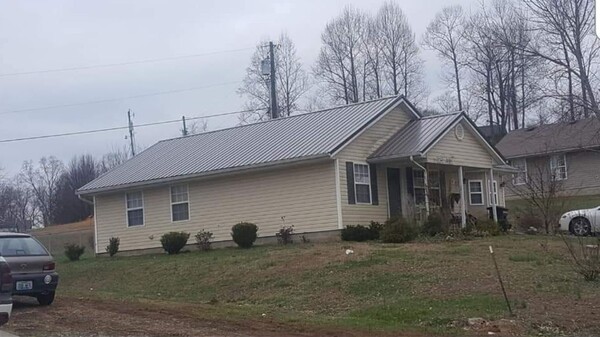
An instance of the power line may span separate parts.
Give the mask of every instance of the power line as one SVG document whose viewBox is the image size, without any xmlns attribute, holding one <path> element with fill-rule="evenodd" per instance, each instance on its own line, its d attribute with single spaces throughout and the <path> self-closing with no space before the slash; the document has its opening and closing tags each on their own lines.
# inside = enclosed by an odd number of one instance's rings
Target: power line
<svg viewBox="0 0 600 337">
<path fill-rule="evenodd" d="M 37 111 L 56 109 L 61 108 L 95 104 L 119 101 L 133 99 L 155 96 L 172 94 L 199 90 L 213 87 L 229 85 L 234 84 L 238 84 L 242 81 L 231 81 L 229 82 L 225 82 L 202 86 L 164 91 L 138 95 L 128 96 L 98 100 L 58 105 L 41 107 L 12 110 L 4 111 L 0 112 L 0 114 L 6 114 Z"/>
<path fill-rule="evenodd" d="M 4 73 L 0 74 L 0 78 L 5 77 L 22 76 L 26 75 L 50 73 L 73 71 L 101 68 L 117 67 L 122 66 L 138 64 L 156 63 L 158 62 L 173 61 L 211 55 L 215 55 L 229 53 L 237 52 L 254 49 L 255 47 L 244 48 L 216 51 L 189 55 L 170 57 L 150 59 L 126 62 L 81 66 L 63 68 L 29 71 L 16 72 L 12 73 Z"/>
<path fill-rule="evenodd" d="M 6 139 L 0 140 L 0 143 L 7 143 L 31 140 L 43 139 L 59 137 L 89 134 L 112 131 L 119 130 L 129 129 L 131 127 L 129 125 L 127 126 L 114 127 L 106 128 L 89 130 L 70 132 L 55 134 L 35 136 L 18 138 Z M 253 112 L 260 111 L 260 109 L 248 109 L 244 110 L 229 112 L 220 113 L 211 115 L 201 116 L 186 118 L 186 120 L 193 120 L 218 117 L 243 113 L 248 112 Z M 181 119 L 176 119 L 174 120 L 170 120 L 133 125 L 133 127 L 145 127 L 152 126 L 175 123 L 181 123 Z"/>
</svg>

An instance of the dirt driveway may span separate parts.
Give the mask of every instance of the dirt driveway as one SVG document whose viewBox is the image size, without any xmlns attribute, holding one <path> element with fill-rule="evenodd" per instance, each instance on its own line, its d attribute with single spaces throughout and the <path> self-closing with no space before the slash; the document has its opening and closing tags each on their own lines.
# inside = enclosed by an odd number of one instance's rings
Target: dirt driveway
<svg viewBox="0 0 600 337">
<path fill-rule="evenodd" d="M 147 304 L 58 297 L 54 304 L 48 307 L 40 307 L 34 300 L 27 298 L 16 298 L 11 321 L 3 328 L 22 337 L 36 336 L 59 337 L 91 336 L 114 337 L 165 337 L 170 336 L 193 337 L 278 336 L 298 337 L 325 336 L 370 336 L 368 332 L 344 331 L 312 328 L 306 329 L 297 325 L 292 327 L 273 322 L 268 319 L 238 323 L 202 319 L 201 309 L 192 305 L 180 305 L 170 308 L 166 308 L 153 304 Z M 413 334 L 404 334 L 400 336 L 413 337 L 422 336 Z"/>
</svg>

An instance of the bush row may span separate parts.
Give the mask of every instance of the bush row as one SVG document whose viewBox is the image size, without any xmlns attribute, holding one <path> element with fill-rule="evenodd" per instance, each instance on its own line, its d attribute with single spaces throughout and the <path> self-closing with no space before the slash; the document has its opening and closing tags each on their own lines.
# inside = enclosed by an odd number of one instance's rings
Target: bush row
<svg viewBox="0 0 600 337">
<path fill-rule="evenodd" d="M 380 240 L 386 243 L 399 243 L 408 242 L 413 240 L 420 235 L 427 237 L 452 234 L 449 218 L 439 214 L 432 214 L 428 218 L 421 226 L 415 222 L 400 218 L 393 218 L 389 219 L 383 224 L 372 221 L 368 226 L 358 225 L 349 225 L 342 229 L 341 234 L 342 241 L 355 241 L 359 242 L 373 240 Z M 499 235 L 504 229 L 498 224 L 489 219 L 483 219 L 477 220 L 473 218 L 473 221 L 468 222 L 466 228 L 462 229 L 459 234 L 473 236 L 485 236 L 489 235 L 494 236 Z"/>
</svg>

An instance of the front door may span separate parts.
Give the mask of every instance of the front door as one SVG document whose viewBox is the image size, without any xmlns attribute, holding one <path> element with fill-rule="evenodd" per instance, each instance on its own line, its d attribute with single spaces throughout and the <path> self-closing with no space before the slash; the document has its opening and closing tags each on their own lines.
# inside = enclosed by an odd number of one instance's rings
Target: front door
<svg viewBox="0 0 600 337">
<path fill-rule="evenodd" d="M 389 198 L 389 209 L 390 217 L 402 216 L 401 193 L 400 168 L 387 168 L 388 200 Z"/>
</svg>

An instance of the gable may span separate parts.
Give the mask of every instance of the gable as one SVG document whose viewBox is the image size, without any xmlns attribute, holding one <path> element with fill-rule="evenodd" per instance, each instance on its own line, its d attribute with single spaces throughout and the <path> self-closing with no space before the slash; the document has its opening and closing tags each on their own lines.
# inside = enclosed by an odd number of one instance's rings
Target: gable
<svg viewBox="0 0 600 337">
<path fill-rule="evenodd" d="M 426 156 L 428 162 L 435 163 L 453 165 L 459 165 L 484 168 L 491 168 L 493 164 L 503 164 L 497 160 L 493 160 L 495 156 L 490 149 L 489 145 L 482 141 L 467 121 L 463 120 L 459 122 L 464 131 L 464 138 L 461 140 L 458 139 L 455 133 L 456 126 L 450 128 L 444 136 L 427 151 Z"/>
<path fill-rule="evenodd" d="M 356 160 L 364 161 L 377 149 L 411 120 L 416 117 L 407 105 L 400 104 L 384 115 L 361 133 L 347 143 L 340 151 L 333 156 L 337 158 L 346 158 Z"/>
</svg>

